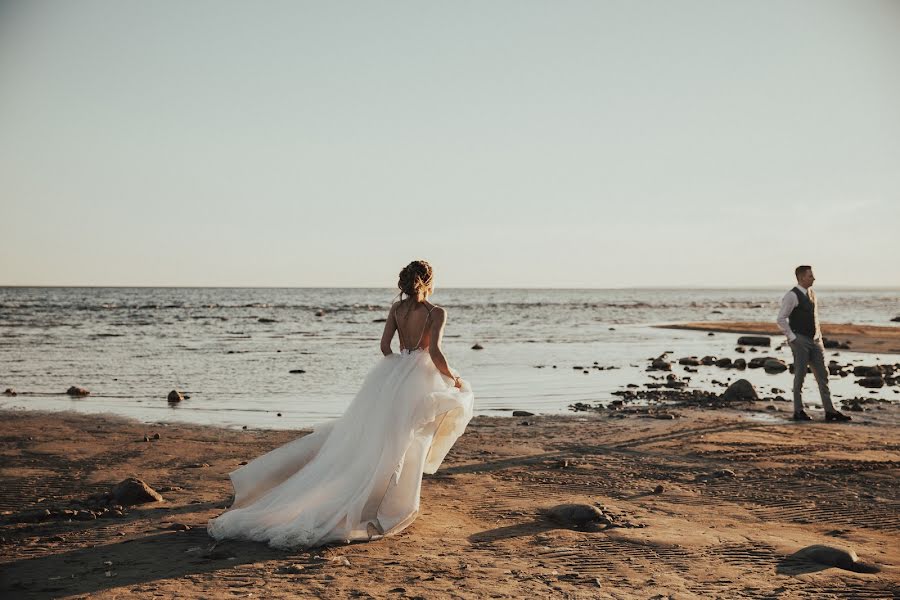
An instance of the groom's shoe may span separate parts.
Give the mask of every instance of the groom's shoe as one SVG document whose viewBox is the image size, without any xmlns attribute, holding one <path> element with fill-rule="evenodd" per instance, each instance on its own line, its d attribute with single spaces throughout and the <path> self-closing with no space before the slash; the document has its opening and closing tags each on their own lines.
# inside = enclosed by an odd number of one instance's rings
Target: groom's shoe
<svg viewBox="0 0 900 600">
<path fill-rule="evenodd" d="M 792 420 L 797 421 L 812 421 L 811 417 L 803 410 L 793 412 Z M 826 414 L 826 420 L 828 415 Z"/>
<path fill-rule="evenodd" d="M 832 412 L 825 412 L 825 421 L 828 422 L 834 421 L 843 422 L 851 421 L 852 417 L 837 411 Z"/>
</svg>

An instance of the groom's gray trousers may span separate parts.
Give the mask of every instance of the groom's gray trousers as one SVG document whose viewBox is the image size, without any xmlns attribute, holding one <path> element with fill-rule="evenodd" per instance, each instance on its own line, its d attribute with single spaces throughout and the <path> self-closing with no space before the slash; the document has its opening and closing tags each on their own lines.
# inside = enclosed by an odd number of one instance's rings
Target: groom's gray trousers
<svg viewBox="0 0 900 600">
<path fill-rule="evenodd" d="M 794 341 L 790 342 L 790 347 L 793 353 L 794 365 L 793 402 L 795 412 L 803 410 L 802 397 L 802 390 L 807 371 L 807 365 L 809 365 L 817 381 L 823 406 L 826 412 L 831 412 L 835 410 L 831 401 L 831 396 L 828 384 L 828 373 L 824 360 L 824 346 L 821 339 L 815 340 L 805 335 L 797 335 Z"/>
</svg>

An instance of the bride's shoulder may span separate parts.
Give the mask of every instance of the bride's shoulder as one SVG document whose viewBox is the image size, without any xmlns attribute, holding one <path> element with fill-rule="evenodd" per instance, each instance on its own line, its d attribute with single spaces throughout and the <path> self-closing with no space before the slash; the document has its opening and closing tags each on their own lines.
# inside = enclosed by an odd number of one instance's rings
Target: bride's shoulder
<svg viewBox="0 0 900 600">
<path fill-rule="evenodd" d="M 446 318 L 447 314 L 447 310 L 443 307 L 438 305 L 432 304 L 431 307 L 431 314 L 433 318 Z"/>
</svg>

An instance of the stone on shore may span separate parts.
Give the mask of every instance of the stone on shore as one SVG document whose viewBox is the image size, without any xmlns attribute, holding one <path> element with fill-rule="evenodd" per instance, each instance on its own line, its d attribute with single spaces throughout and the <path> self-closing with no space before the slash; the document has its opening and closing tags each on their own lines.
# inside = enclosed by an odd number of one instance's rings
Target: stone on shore
<svg viewBox="0 0 900 600">
<path fill-rule="evenodd" d="M 715 366 L 722 368 L 730 368 L 732 365 L 732 360 L 726 357 L 725 358 L 721 358 L 715 361 Z"/>
<path fill-rule="evenodd" d="M 476 343 L 470 348 L 473 350 L 482 350 L 483 348 L 483 347 L 480 343 Z"/>
<path fill-rule="evenodd" d="M 84 397 L 90 395 L 90 391 L 84 388 L 77 386 L 70 386 L 67 391 L 66 394 L 70 396 L 77 397 Z"/>
<path fill-rule="evenodd" d="M 650 370 L 656 370 L 671 371 L 672 368 L 671 363 L 661 358 L 655 358 L 651 363 Z"/>
<path fill-rule="evenodd" d="M 763 367 L 766 373 L 773 374 L 782 373 L 788 369 L 787 365 L 779 359 L 775 358 L 769 358 L 763 362 Z"/>
<path fill-rule="evenodd" d="M 583 527 L 587 525 L 598 524 L 609 524 L 611 521 L 600 509 L 594 506 L 586 504 L 561 504 L 548 509 L 545 514 L 549 519 L 558 524 L 569 527 Z"/>
<path fill-rule="evenodd" d="M 867 564 L 859 561 L 857 554 L 851 549 L 821 545 L 813 545 L 801 549 L 793 554 L 792 558 L 827 566 L 840 568 L 846 570 L 861 573 L 874 573 L 881 570 L 876 566 Z"/>
<path fill-rule="evenodd" d="M 534 416 L 534 413 L 528 411 L 520 410 L 516 410 L 512 412 L 512 416 L 515 417 L 525 417 Z"/>
<path fill-rule="evenodd" d="M 739 345 L 754 346 L 765 346 L 767 347 L 771 346 L 771 338 L 764 336 L 740 336 L 737 342 Z"/>
<path fill-rule="evenodd" d="M 728 387 L 721 396 L 722 400 L 729 401 L 753 401 L 758 400 L 758 395 L 753 385 L 747 379 L 739 379 Z"/>
<path fill-rule="evenodd" d="M 180 402 L 184 400 L 184 395 L 180 392 L 176 390 L 173 390 L 168 393 L 167 399 L 169 403 L 176 403 Z"/>
<path fill-rule="evenodd" d="M 864 377 L 856 382 L 860 386 L 868 388 L 883 388 L 885 384 L 885 380 L 881 375 L 877 376 Z"/>
<path fill-rule="evenodd" d="M 16 396 L 18 395 L 14 388 L 6 388 L 4 392 L 3 391 L 3 395 L 8 396 Z"/>
<path fill-rule="evenodd" d="M 164 500 L 161 495 L 143 481 L 136 478 L 127 478 L 113 487 L 111 491 L 112 498 L 115 503 L 123 506 L 127 506 L 152 502 L 160 502 Z"/>
</svg>

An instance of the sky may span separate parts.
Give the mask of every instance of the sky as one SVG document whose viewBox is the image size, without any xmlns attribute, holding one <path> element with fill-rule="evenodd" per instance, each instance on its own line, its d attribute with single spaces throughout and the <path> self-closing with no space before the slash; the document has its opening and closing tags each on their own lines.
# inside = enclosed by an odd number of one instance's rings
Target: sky
<svg viewBox="0 0 900 600">
<path fill-rule="evenodd" d="M 0 285 L 392 286 L 401 267 L 420 257 L 434 265 L 438 287 L 735 287 L 791 284 L 796 264 L 812 264 L 822 286 L 900 286 L 900 3 L 893 0 L 685 0 L 308 2 L 26 0 L 0 2 Z"/>
</svg>

